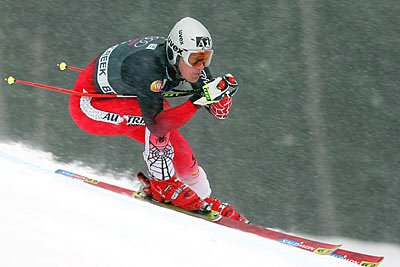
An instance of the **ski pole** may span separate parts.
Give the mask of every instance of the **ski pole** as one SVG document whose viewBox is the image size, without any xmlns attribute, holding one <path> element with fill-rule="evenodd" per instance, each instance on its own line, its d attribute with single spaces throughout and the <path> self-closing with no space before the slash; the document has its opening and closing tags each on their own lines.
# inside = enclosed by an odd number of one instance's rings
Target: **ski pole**
<svg viewBox="0 0 400 267">
<path fill-rule="evenodd" d="M 5 79 L 10 85 L 16 83 L 17 83 L 34 86 L 35 87 L 43 88 L 51 90 L 69 94 L 79 96 L 93 97 L 102 98 L 109 98 L 128 97 L 135 97 L 137 96 L 129 95 L 108 94 L 92 94 L 79 92 L 61 88 L 37 83 L 30 82 L 28 81 L 16 80 L 13 76 L 9 76 L 9 77 Z"/>
<path fill-rule="evenodd" d="M 79 68 L 69 66 L 64 62 L 62 62 L 56 65 L 60 68 L 60 70 L 64 71 L 62 70 L 68 69 L 76 71 L 81 72 L 84 70 Z"/>
<path fill-rule="evenodd" d="M 32 86 L 51 90 L 54 91 L 60 92 L 72 95 L 89 97 L 100 98 L 119 98 L 138 97 L 135 95 L 131 95 L 109 94 L 94 94 L 79 92 L 52 86 L 37 83 L 26 81 L 21 80 L 17 80 L 12 76 L 7 77 L 9 78 L 5 78 L 5 82 L 6 81 L 11 85 L 15 83 L 18 83 Z M 183 91 L 179 91 L 171 93 L 167 93 L 163 94 L 163 96 L 168 98 L 194 94 L 196 92 L 200 90 L 198 89 L 192 89 L 194 90 Z"/>
</svg>

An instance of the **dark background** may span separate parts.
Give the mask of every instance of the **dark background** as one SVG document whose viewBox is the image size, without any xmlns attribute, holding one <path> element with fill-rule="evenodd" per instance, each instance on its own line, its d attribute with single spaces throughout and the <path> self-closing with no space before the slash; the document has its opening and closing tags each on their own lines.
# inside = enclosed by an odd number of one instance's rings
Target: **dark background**
<svg viewBox="0 0 400 267">
<path fill-rule="evenodd" d="M 180 129 L 190 143 L 201 165 L 207 172 L 215 196 L 230 202 L 254 224 L 303 233 L 331 236 L 335 235 L 400 244 L 400 130 L 399 84 L 400 6 L 398 0 L 348 0 L 294 1 L 290 0 L 222 1 L 124 1 L 39 1 L 3 0 L 0 12 L 0 79 L 13 75 L 17 79 L 37 82 L 71 89 L 78 74 L 72 71 L 59 71 L 56 64 L 65 60 L 69 65 L 83 68 L 104 49 L 126 40 L 153 35 L 166 37 L 173 26 L 181 17 L 190 16 L 202 21 L 213 37 L 215 53 L 211 67 L 214 76 L 233 73 L 241 85 L 230 114 L 225 121 L 216 120 L 204 110 L 199 111 L 190 122 Z M 143 146 L 124 136 L 106 137 L 91 135 L 80 130 L 72 121 L 67 109 L 68 95 L 18 84 L 10 85 L 3 81 L 0 85 L 0 142 L 21 141 L 36 148 L 51 152 L 62 162 L 77 160 L 99 170 L 112 169 L 114 173 L 130 171 L 133 180 L 136 172 L 145 168 L 142 158 Z"/>
</svg>

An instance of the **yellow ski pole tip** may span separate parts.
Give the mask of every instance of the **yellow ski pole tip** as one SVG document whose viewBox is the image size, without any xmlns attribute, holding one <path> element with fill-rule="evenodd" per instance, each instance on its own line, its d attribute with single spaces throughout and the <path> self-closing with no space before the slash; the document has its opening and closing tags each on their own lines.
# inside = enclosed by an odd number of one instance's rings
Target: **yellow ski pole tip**
<svg viewBox="0 0 400 267">
<path fill-rule="evenodd" d="M 5 79 L 8 83 L 8 84 L 12 84 L 15 83 L 15 78 L 11 76 L 9 76 L 9 77 Z"/>
<path fill-rule="evenodd" d="M 60 69 L 61 70 L 65 70 L 67 68 L 67 64 L 64 62 L 62 62 L 59 64 L 58 65 Z"/>
</svg>

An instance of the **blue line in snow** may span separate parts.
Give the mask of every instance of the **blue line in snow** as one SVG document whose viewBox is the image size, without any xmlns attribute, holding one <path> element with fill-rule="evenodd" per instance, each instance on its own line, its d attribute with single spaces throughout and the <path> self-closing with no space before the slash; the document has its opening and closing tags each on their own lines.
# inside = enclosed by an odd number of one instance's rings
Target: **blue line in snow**
<svg viewBox="0 0 400 267">
<path fill-rule="evenodd" d="M 17 157 L 12 156 L 0 150 L 0 157 L 1 157 L 11 162 L 19 164 L 24 165 L 32 169 L 48 174 L 52 174 L 53 172 L 43 168 L 30 162 L 25 161 Z"/>
</svg>

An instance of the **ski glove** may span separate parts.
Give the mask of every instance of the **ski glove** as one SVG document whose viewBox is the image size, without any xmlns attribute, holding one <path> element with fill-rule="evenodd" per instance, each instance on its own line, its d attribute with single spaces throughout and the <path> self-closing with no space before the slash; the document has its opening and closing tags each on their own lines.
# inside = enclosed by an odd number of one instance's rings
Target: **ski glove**
<svg viewBox="0 0 400 267">
<path fill-rule="evenodd" d="M 230 97 L 237 93 L 238 88 L 238 84 L 235 78 L 230 74 L 226 74 L 224 77 L 225 80 L 228 86 L 228 91 L 227 89 L 226 95 L 230 96 Z"/>
<path fill-rule="evenodd" d="M 223 99 L 225 94 L 230 96 L 236 93 L 237 89 L 237 83 L 231 74 L 227 74 L 223 77 L 219 77 L 208 83 L 203 86 L 201 92 L 192 96 L 190 99 L 194 105 L 202 107 L 208 104 L 216 103 Z"/>
<path fill-rule="evenodd" d="M 232 97 L 231 97 L 226 94 L 225 94 L 223 99 L 221 101 L 214 103 L 210 104 L 212 105 L 207 105 L 206 108 L 210 114 L 212 114 L 215 118 L 220 119 L 220 120 L 225 119 L 229 112 L 232 104 Z"/>
</svg>

